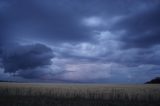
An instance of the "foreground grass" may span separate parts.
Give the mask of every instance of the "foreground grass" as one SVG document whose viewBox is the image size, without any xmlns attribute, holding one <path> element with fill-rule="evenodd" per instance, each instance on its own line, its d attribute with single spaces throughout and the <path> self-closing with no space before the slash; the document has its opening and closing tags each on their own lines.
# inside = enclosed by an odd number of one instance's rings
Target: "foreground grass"
<svg viewBox="0 0 160 106">
<path fill-rule="evenodd" d="M 118 85 L 88 84 L 27 84 L 7 83 L 0 83 L 0 105 L 3 106 L 160 106 L 160 85 Z"/>
</svg>

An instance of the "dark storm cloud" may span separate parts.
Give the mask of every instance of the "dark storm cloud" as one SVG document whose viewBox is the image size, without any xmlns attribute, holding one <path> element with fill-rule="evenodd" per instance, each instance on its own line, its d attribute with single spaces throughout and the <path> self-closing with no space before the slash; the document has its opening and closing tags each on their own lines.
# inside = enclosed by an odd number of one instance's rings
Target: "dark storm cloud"
<svg viewBox="0 0 160 106">
<path fill-rule="evenodd" d="M 4 37 L 7 35 L 7 40 L 12 37 L 12 38 L 16 38 L 13 36 L 15 36 L 19 38 L 26 36 L 24 37 L 39 39 L 44 39 L 48 41 L 55 41 L 59 40 L 66 41 L 74 41 L 72 42 L 81 41 L 91 41 L 93 36 L 93 32 L 92 28 L 85 26 L 81 22 L 83 18 L 92 16 L 96 16 L 111 17 L 116 15 L 127 14 L 133 10 L 134 6 L 135 6 L 139 3 L 140 5 L 143 0 L 137 1 L 133 1 L 131 2 L 127 0 L 122 0 L 124 1 L 118 0 L 114 1 L 108 0 L 91 0 L 93 1 L 87 0 L 76 0 L 72 1 L 68 0 L 53 0 L 55 1 L 48 0 L 42 1 L 44 0 L 1 0 L 1 4 L 3 3 L 2 7 L 0 14 L 0 22 L 4 22 L 4 25 L 0 25 L 6 30 L 2 32 L 6 34 L 6 35 L 0 35 Z"/>
<path fill-rule="evenodd" d="M 159 31 L 160 29 L 160 9 L 159 0 L 93 0 L 0 0 L 0 67 L 1 77 L 3 74 L 11 75 L 13 74 L 17 77 L 28 79 L 54 79 L 57 74 L 61 75 L 55 78 L 64 79 L 62 75 L 66 74 L 66 78 L 76 78 L 76 75 L 82 78 L 85 76 L 83 80 L 87 80 L 89 76 L 91 79 L 97 76 L 97 80 L 103 76 L 106 78 L 106 74 L 108 70 L 108 64 L 119 64 L 114 66 L 116 68 L 114 73 L 110 76 L 116 76 L 111 81 L 123 79 L 123 77 L 133 73 L 129 69 L 140 70 L 145 77 L 151 73 L 145 74 L 146 66 L 151 65 L 149 66 L 160 65 L 160 60 L 158 59 L 160 52 L 160 47 L 154 47 L 160 43 Z M 147 65 L 140 69 L 136 68 L 142 65 Z M 124 48 L 131 48 L 129 49 L 122 49 L 121 47 L 122 43 Z M 54 56 L 52 52 L 53 52 L 54 50 L 55 58 L 51 61 Z M 36 44 L 36 42 L 40 42 L 44 44 Z M 120 66 L 124 66 L 124 68 L 119 69 Z M 70 71 L 67 74 L 65 70 Z M 50 48 L 45 45 L 50 45 Z M 140 74 L 137 70 L 136 73 Z M 149 70 L 153 70 L 151 67 Z M 88 71 L 88 74 L 84 73 Z M 84 66 L 86 67 L 83 71 Z M 17 45 L 13 43 L 18 43 Z"/>
<path fill-rule="evenodd" d="M 79 15 L 76 11 L 72 11 L 75 9 L 67 7 L 71 4 L 70 1 L 66 4 L 55 1 L 47 1 L 27 0 L 28 1 L 22 0 L 14 0 L 12 1 L 5 2 L 9 5 L 6 10 L 5 8 L 1 14 L 3 19 L 0 19 L 0 21 L 3 21 L 6 27 L 5 29 L 8 31 L 12 32 L 11 37 L 15 34 L 19 37 L 23 37 L 25 34 L 30 37 L 37 37 L 52 41 L 55 40 L 59 39 L 63 41 L 75 41 L 88 40 L 91 33 L 89 29 L 84 26 L 80 24 L 80 13 Z M 18 36 L 18 34 L 19 33 L 22 35 Z"/>
<path fill-rule="evenodd" d="M 7 48 L 4 48 L 8 50 L 5 50 L 3 52 L 2 59 L 2 63 L 5 70 L 5 72 L 12 73 L 14 73 L 18 71 L 19 70 L 24 70 L 31 69 L 31 70 L 38 67 L 42 67 L 48 65 L 52 64 L 51 63 L 51 59 L 53 58 L 53 54 L 51 49 L 48 47 L 44 45 L 40 44 L 36 44 L 34 45 L 28 45 L 20 46 L 20 45 L 13 47 L 15 48 L 10 48 L 9 51 Z"/>
<path fill-rule="evenodd" d="M 160 35 L 159 37 L 160 31 L 160 4 L 156 4 L 156 5 L 141 10 L 136 13 L 129 16 L 128 16 L 122 20 L 117 24 L 116 24 L 114 28 L 124 31 L 124 33 L 120 39 L 125 43 L 124 47 L 127 48 L 145 48 L 153 46 L 160 44 Z"/>
</svg>

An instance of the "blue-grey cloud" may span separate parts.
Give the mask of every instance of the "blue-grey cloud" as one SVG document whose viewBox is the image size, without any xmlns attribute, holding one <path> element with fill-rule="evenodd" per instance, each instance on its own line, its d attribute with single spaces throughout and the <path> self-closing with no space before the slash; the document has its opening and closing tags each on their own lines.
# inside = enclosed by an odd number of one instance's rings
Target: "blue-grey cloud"
<svg viewBox="0 0 160 106">
<path fill-rule="evenodd" d="M 160 65 L 160 59 L 158 59 L 160 52 L 160 46 L 159 48 L 160 41 L 159 32 L 160 28 L 159 14 L 160 10 L 159 6 L 160 2 L 157 0 L 136 0 L 132 1 L 126 0 L 73 0 L 75 1 L 67 0 L 44 0 L 0 0 L 0 60 L 1 76 L 4 73 L 11 76 L 13 72 L 16 77 L 21 77 L 27 79 L 42 79 L 77 80 L 73 78 L 82 78 L 82 76 L 87 77 L 83 79 L 84 82 L 91 81 L 95 81 L 99 82 L 103 81 L 108 82 L 124 81 L 131 77 L 135 78 L 136 74 L 141 72 L 141 76 L 149 78 L 148 76 L 152 76 L 152 72 L 155 72 L 152 66 L 156 66 Z M 110 74 L 111 68 L 105 67 L 110 64 L 119 64 L 114 66 L 115 68 Z M 145 70 L 150 70 L 146 75 Z M 68 67 L 72 65 L 72 69 Z M 156 69 L 157 74 L 159 69 Z M 123 80 L 122 76 L 126 77 Z M 89 74 L 85 74 L 86 71 Z M 142 78 L 141 81 L 146 78 Z M 138 67 L 145 66 L 142 68 Z M 135 70 L 137 71 L 130 71 Z"/>
<path fill-rule="evenodd" d="M 54 41 L 58 40 L 67 41 L 79 41 L 86 40 L 90 39 L 90 36 L 92 32 L 86 27 L 80 24 L 80 15 L 68 7 L 69 3 L 68 5 L 64 4 L 59 4 L 59 2 L 55 1 L 54 2 L 48 1 L 45 2 L 43 1 L 40 2 L 35 0 L 26 0 L 28 1 L 20 0 L 12 0 L 14 1 L 5 2 L 9 4 L 9 5 L 5 11 L 1 13 L 1 17 L 0 21 L 4 22 L 5 27 L 6 26 L 5 30 L 11 32 L 10 37 L 16 36 L 21 37 L 27 37 L 31 35 L 36 38 L 49 40 Z M 53 5 L 48 5 L 51 3 Z"/>
<path fill-rule="evenodd" d="M 124 46 L 126 48 L 145 48 L 153 46 L 160 44 L 160 35 L 159 37 L 160 29 L 160 10 L 160 5 L 158 4 L 151 7 L 149 7 L 143 10 L 137 12 L 137 13 L 130 15 L 123 19 L 119 22 L 116 24 L 114 28 L 120 30 L 120 31 L 124 31 L 124 33 L 120 39 L 125 43 Z"/>
<path fill-rule="evenodd" d="M 24 70 L 29 69 L 31 70 L 38 67 L 42 67 L 48 65 L 52 64 L 51 63 L 51 60 L 54 56 L 52 50 L 48 47 L 44 45 L 40 44 L 36 44 L 32 45 L 25 45 L 21 46 L 19 45 L 13 48 L 10 48 L 9 50 L 6 48 L 4 48 L 8 50 L 4 50 L 2 56 L 2 63 L 5 71 L 3 72 L 10 73 L 15 73 L 20 70 Z"/>
</svg>

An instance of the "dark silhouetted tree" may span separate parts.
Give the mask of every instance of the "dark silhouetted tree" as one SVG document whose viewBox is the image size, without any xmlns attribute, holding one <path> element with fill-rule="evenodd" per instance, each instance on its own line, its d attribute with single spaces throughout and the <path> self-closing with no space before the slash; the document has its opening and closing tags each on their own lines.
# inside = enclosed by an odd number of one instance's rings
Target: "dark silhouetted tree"
<svg viewBox="0 0 160 106">
<path fill-rule="evenodd" d="M 160 77 L 157 77 L 155 78 L 150 81 L 146 82 L 146 84 L 160 84 Z"/>
</svg>

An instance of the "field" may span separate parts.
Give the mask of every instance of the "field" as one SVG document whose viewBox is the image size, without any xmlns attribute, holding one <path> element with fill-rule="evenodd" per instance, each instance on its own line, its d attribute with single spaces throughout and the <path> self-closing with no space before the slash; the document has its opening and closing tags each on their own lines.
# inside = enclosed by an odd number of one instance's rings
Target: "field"
<svg viewBox="0 0 160 106">
<path fill-rule="evenodd" d="M 157 84 L 153 85 L 149 84 L 145 85 L 123 85 L 91 84 L 57 84 L 27 83 L 0 83 L 0 106 L 160 106 L 160 85 Z"/>
</svg>

